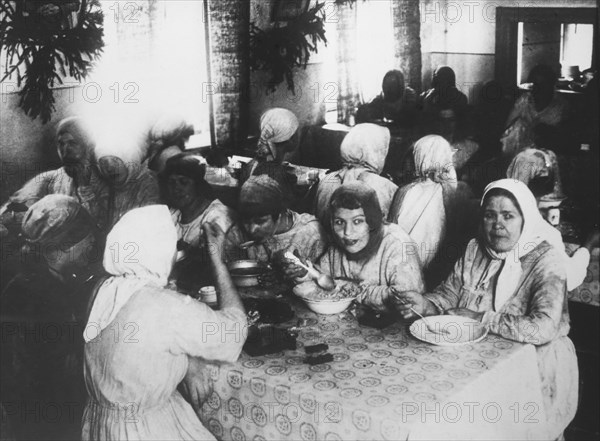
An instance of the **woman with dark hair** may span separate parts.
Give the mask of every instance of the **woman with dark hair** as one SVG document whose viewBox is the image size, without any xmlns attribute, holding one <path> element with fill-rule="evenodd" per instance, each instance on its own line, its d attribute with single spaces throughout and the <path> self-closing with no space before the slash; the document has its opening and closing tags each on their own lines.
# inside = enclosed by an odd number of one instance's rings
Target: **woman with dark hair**
<svg viewBox="0 0 600 441">
<path fill-rule="evenodd" d="M 468 317 L 483 322 L 491 332 L 511 340 L 536 345 L 548 427 L 553 440 L 558 437 L 574 417 L 577 407 L 578 385 L 578 368 L 574 347 L 569 337 L 569 317 L 567 299 L 566 273 L 560 252 L 543 239 L 543 219 L 538 210 L 535 198 L 524 183 L 509 178 L 492 182 L 486 189 L 481 203 L 482 211 L 480 237 L 471 241 L 464 254 L 457 262 L 451 275 L 430 294 L 402 293 L 397 295 L 395 301 L 404 318 L 415 317 L 411 308 L 424 315 L 450 314 Z"/>
<path fill-rule="evenodd" d="M 351 280 L 359 286 L 357 301 L 379 312 L 393 312 L 393 294 L 395 290 L 400 292 L 409 291 L 423 292 L 424 288 L 423 276 L 415 243 L 410 238 L 398 225 L 385 223 L 377 195 L 373 189 L 361 182 L 354 182 L 340 186 L 332 195 L 330 205 L 330 226 L 334 240 L 318 263 L 318 269 L 336 279 Z M 285 270 L 287 276 L 301 283 L 307 275 L 306 270 L 290 263 Z"/>
</svg>

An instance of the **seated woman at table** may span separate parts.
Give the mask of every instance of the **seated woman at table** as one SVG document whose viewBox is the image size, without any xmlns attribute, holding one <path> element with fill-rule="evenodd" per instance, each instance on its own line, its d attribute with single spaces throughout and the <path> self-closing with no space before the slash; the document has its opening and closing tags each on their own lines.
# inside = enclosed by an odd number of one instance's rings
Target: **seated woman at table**
<svg viewBox="0 0 600 441">
<path fill-rule="evenodd" d="M 381 176 L 389 149 L 390 139 L 390 133 L 388 129 L 374 124 L 365 123 L 354 126 L 343 140 L 340 148 L 343 167 L 339 170 L 328 174 L 318 185 L 313 212 L 323 225 L 329 226 L 330 216 L 329 210 L 331 197 L 335 190 L 345 183 L 360 181 L 373 188 L 376 192 L 383 215 L 387 217 L 392 200 L 398 188 L 396 184 Z"/>
<path fill-rule="evenodd" d="M 435 116 L 441 111 L 452 109 L 458 117 L 461 117 L 467 109 L 468 101 L 467 97 L 456 86 L 456 75 L 452 68 L 448 66 L 442 66 L 437 68 L 434 72 L 430 89 L 421 94 L 421 106 L 426 116 Z"/>
<path fill-rule="evenodd" d="M 557 149 L 569 144 L 568 140 L 569 132 L 566 127 L 570 115 L 567 102 L 556 90 L 558 76 L 550 66 L 544 65 L 537 65 L 531 70 L 528 81 L 533 84 L 531 91 L 525 93 L 518 98 L 508 117 L 501 140 L 503 155 L 509 158 L 513 157 L 520 151 L 533 145 L 539 147 Z"/>
<path fill-rule="evenodd" d="M 255 156 L 253 160 L 249 162 L 243 167 L 241 181 L 245 182 L 250 176 L 255 175 L 256 168 L 260 166 L 266 167 L 269 163 L 276 164 L 281 164 L 284 160 L 285 155 L 294 151 L 298 145 L 299 136 L 298 134 L 299 122 L 294 113 L 287 109 L 283 108 L 272 108 L 263 113 L 260 119 L 260 135 Z"/>
<path fill-rule="evenodd" d="M 303 258 L 314 261 L 322 255 L 327 243 L 326 235 L 321 225 L 313 215 L 307 214 L 299 214 L 286 208 L 286 203 L 281 184 L 267 175 L 251 176 L 242 186 L 239 199 L 239 221 L 234 224 L 226 234 L 225 253 L 227 260 L 251 259 L 266 263 L 278 263 L 284 251 L 293 248 Z M 241 245 L 251 241 L 253 242 L 242 249 Z"/>
<path fill-rule="evenodd" d="M 415 122 L 417 112 L 416 108 L 417 98 L 415 91 L 406 85 L 403 73 L 399 70 L 390 70 L 385 75 L 382 82 L 382 93 L 376 97 L 370 102 L 364 104 L 357 109 L 356 120 L 357 123 L 373 122 L 375 120 L 382 120 L 386 122 L 395 123 L 402 126 L 409 126 Z"/>
<path fill-rule="evenodd" d="M 413 152 L 417 179 L 412 183 L 399 189 L 395 194 L 388 217 L 388 221 L 400 225 L 418 245 L 420 261 L 424 269 L 428 267 L 440 248 L 448 230 L 447 225 L 457 213 L 454 212 L 454 203 L 457 187 L 457 181 L 456 172 L 454 168 L 451 147 L 445 139 L 437 135 L 429 135 L 422 138 L 415 143 Z"/>
<path fill-rule="evenodd" d="M 507 178 L 520 181 L 527 185 L 538 200 L 542 197 L 552 192 L 562 194 L 555 152 L 527 148 L 515 156 L 507 171 Z M 598 245 L 598 232 L 591 233 L 580 247 L 570 256 L 566 252 L 560 231 L 549 222 L 548 209 L 540 209 L 542 215 L 546 221 L 540 225 L 540 235 L 549 243 L 554 246 L 563 259 L 567 277 L 567 288 L 569 292 L 581 285 L 586 277 L 592 249 Z"/>
<path fill-rule="evenodd" d="M 318 262 L 317 269 L 335 279 L 349 279 L 360 285 L 357 301 L 379 312 L 390 312 L 394 310 L 393 296 L 395 291 L 423 292 L 424 288 L 423 276 L 415 244 L 404 230 L 396 224 L 384 223 L 383 214 L 375 190 L 360 181 L 341 185 L 333 194 L 330 203 L 330 223 L 334 241 Z M 288 264 L 285 268 L 285 275 L 301 283 L 307 275 L 307 271 L 294 264 Z"/>
<path fill-rule="evenodd" d="M 188 123 L 184 118 L 178 115 L 164 115 L 156 121 L 149 131 L 147 142 L 147 152 L 142 160 L 147 163 L 149 169 L 159 173 L 163 170 L 168 159 L 183 152 L 185 148 L 185 144 L 189 137 L 194 134 L 194 129 L 193 125 Z"/>
<path fill-rule="evenodd" d="M 404 318 L 415 317 L 410 307 L 424 315 L 450 314 L 464 316 L 481 321 L 494 333 L 508 339 L 536 345 L 548 424 L 556 438 L 576 414 L 578 390 L 578 368 L 574 347 L 567 335 L 569 331 L 569 317 L 566 293 L 566 276 L 560 253 L 541 236 L 543 222 L 536 205 L 535 198 L 524 183 L 510 179 L 504 179 L 488 184 L 482 200 L 481 236 L 470 242 L 464 255 L 458 260 L 451 275 L 434 291 L 426 294 L 406 293 L 398 294 L 395 301 Z"/>
<path fill-rule="evenodd" d="M 82 423 L 82 440 L 153 439 L 201 440 L 214 438 L 202 424 L 192 408 L 176 390 L 194 357 L 200 357 L 208 362 L 233 362 L 237 360 L 245 340 L 245 314 L 243 305 L 219 253 L 210 253 L 212 267 L 215 272 L 219 305 L 219 311 L 165 287 L 175 257 L 177 234 L 167 206 L 155 205 L 132 210 L 124 216 L 108 235 L 103 267 L 112 275 L 98 289 L 91 301 L 90 313 L 84 335 L 85 380 L 89 396 Z M 209 224 L 205 230 L 206 240 L 217 248 L 222 246 L 224 234 L 216 224 Z M 137 245 L 133 254 L 131 244 Z"/>
<path fill-rule="evenodd" d="M 211 285 L 206 281 L 212 279 L 208 273 L 209 261 L 207 250 L 201 236 L 203 229 L 207 224 L 216 223 L 223 231 L 227 231 L 233 224 L 235 217 L 235 212 L 214 197 L 211 186 L 204 179 L 206 166 L 193 156 L 179 155 L 169 159 L 160 177 L 164 188 L 168 204 L 171 208 L 171 214 L 178 233 L 178 249 L 184 257 L 179 259 L 174 269 L 175 279 L 185 285 Z"/>
</svg>

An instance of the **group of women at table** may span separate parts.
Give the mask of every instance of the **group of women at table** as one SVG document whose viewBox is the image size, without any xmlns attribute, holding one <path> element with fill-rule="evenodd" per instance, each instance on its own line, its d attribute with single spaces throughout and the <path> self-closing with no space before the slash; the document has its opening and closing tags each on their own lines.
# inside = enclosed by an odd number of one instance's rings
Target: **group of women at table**
<svg viewBox="0 0 600 441">
<path fill-rule="evenodd" d="M 563 244 L 550 239 L 549 226 L 539 213 L 534 195 L 525 184 L 514 179 L 502 179 L 487 185 L 477 211 L 465 212 L 449 143 L 439 135 L 427 135 L 413 145 L 417 180 L 402 189 L 380 175 L 390 142 L 389 129 L 368 122 L 351 128 L 340 147 L 344 166 L 318 182 L 313 213 L 298 213 L 290 209 L 292 192 L 285 168 L 280 163 L 299 127 L 296 117 L 286 109 L 271 109 L 262 116 L 258 158 L 246 169 L 237 207 L 228 207 L 216 199 L 205 179 L 206 165 L 196 157 L 179 153 L 167 160 L 161 159 L 164 147 L 126 162 L 113 155 L 94 157 L 93 141 L 76 118 L 60 123 L 56 137 L 64 167 L 41 180 L 29 183 L 8 202 L 27 206 L 21 213 L 21 233 L 30 245 L 68 244 L 45 256 L 50 275 L 65 283 L 95 277 L 93 287 L 78 285 L 80 302 L 86 303 L 83 363 L 88 396 L 83 422 L 83 439 L 208 439 L 212 437 L 177 389 L 182 380 L 190 396 L 203 399 L 203 362 L 235 362 L 243 346 L 244 309 L 224 262 L 247 258 L 271 264 L 275 277 L 292 285 L 308 282 L 306 270 L 284 256 L 289 250 L 321 272 L 356 284 L 357 302 L 402 321 L 415 319 L 415 311 L 424 315 L 450 314 L 471 317 L 506 339 L 536 345 L 548 424 L 558 436 L 571 420 L 577 408 L 578 370 L 574 347 L 568 337 L 567 275 Z M 189 287 L 208 281 L 217 287 L 219 306 L 216 310 L 172 289 L 169 276 Z M 135 345 L 114 336 L 114 329 L 135 323 Z M 468 218 L 476 218 L 472 240 L 465 239 L 458 232 Z M 104 251 L 101 264 L 88 251 L 91 243 Z M 438 262 L 448 265 L 444 281 L 432 283 L 440 273 Z M 157 178 L 146 166 L 163 162 Z M 454 259 L 448 256 L 449 250 L 465 250 Z M 216 332 L 207 332 L 207 324 L 217 325 Z M 113 203 L 121 198 L 129 207 Z"/>
</svg>

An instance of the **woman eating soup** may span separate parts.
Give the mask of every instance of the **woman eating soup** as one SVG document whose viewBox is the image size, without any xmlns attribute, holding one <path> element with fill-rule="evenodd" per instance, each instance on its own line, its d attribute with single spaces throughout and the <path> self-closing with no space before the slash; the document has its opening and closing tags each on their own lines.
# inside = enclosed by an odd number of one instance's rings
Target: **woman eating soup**
<svg viewBox="0 0 600 441">
<path fill-rule="evenodd" d="M 490 183 L 485 190 L 482 202 L 481 235 L 470 242 L 462 258 L 457 262 L 451 275 L 434 292 L 423 295 L 416 293 L 399 293 L 396 298 L 397 306 L 404 318 L 413 317 L 412 308 L 424 315 L 449 314 L 469 317 L 482 322 L 494 333 L 508 339 L 536 345 L 548 424 L 554 435 L 559 436 L 575 415 L 578 395 L 578 368 L 574 347 L 567 335 L 569 331 L 569 318 L 566 296 L 566 274 L 560 253 L 540 236 L 543 219 L 538 210 L 534 196 L 524 183 L 509 178 Z"/>
<path fill-rule="evenodd" d="M 359 285 L 357 301 L 377 311 L 390 311 L 393 307 L 392 299 L 394 291 L 410 291 L 423 292 L 424 283 L 416 246 L 409 236 L 398 225 L 384 223 L 382 211 L 375 190 L 362 182 L 353 182 L 341 186 L 332 194 L 330 206 L 330 216 L 331 229 L 334 241 L 318 262 L 318 269 L 336 279 L 350 279 Z M 286 269 L 286 275 L 301 282 L 307 271 L 291 263 Z"/>
</svg>

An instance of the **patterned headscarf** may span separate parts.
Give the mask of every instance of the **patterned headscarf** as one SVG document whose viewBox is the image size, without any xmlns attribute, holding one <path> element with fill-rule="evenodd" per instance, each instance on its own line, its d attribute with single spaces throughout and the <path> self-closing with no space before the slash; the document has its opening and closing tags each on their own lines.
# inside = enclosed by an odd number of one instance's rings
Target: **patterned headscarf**
<svg viewBox="0 0 600 441">
<path fill-rule="evenodd" d="M 95 222 L 85 208 L 79 204 L 75 198 L 60 194 L 52 194 L 44 197 L 30 207 L 25 216 L 22 223 L 22 231 L 27 242 L 34 244 L 68 247 L 76 244 L 96 230 Z"/>
<path fill-rule="evenodd" d="M 270 157 L 275 158 L 276 154 L 275 144 L 289 140 L 296 132 L 299 126 L 299 122 L 296 116 L 289 110 L 282 108 L 274 108 L 267 111 L 261 116 L 260 125 L 261 132 L 257 150 L 257 157 L 267 159 Z"/>
<path fill-rule="evenodd" d="M 251 176 L 242 186 L 239 197 L 239 212 L 242 217 L 262 216 L 279 214 L 285 207 L 285 201 L 283 192 L 280 184 L 274 179 L 266 175 L 259 175 L 255 176 Z"/>
<path fill-rule="evenodd" d="M 367 123 L 355 125 L 344 138 L 341 145 L 341 158 L 343 165 L 349 168 L 356 167 L 363 167 L 377 174 L 382 173 L 389 148 L 390 138 L 390 133 L 388 129 L 375 124 Z"/>
</svg>

